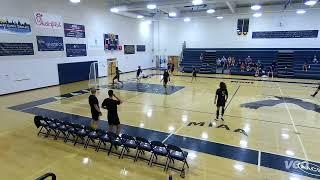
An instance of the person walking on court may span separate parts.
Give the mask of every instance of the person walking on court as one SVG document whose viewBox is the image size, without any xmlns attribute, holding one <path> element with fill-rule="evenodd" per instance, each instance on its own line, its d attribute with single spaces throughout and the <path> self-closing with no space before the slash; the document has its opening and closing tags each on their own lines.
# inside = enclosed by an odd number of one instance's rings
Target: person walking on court
<svg viewBox="0 0 320 180">
<path fill-rule="evenodd" d="M 193 80 L 197 80 L 196 79 L 197 74 L 196 76 L 197 73 L 196 68 L 194 67 L 193 66 L 192 74 L 192 78 L 191 82 L 193 82 Z"/>
<path fill-rule="evenodd" d="M 170 76 L 168 70 L 165 70 L 163 76 L 162 80 L 159 82 L 163 81 L 163 85 L 165 89 L 165 93 L 167 94 L 167 84 L 169 80 L 170 82 Z"/>
<path fill-rule="evenodd" d="M 171 74 L 173 75 L 175 67 L 175 66 L 172 62 L 171 64 Z"/>
<path fill-rule="evenodd" d="M 320 83 L 317 89 L 313 95 L 310 96 L 315 97 L 317 95 L 320 90 Z"/>
<path fill-rule="evenodd" d="M 217 89 L 215 97 L 214 104 L 216 104 L 217 108 L 216 115 L 216 120 L 220 119 L 219 118 L 219 114 L 220 108 L 222 111 L 221 116 L 221 120 L 224 120 L 223 115 L 224 117 L 225 106 L 228 99 L 228 93 L 226 84 L 223 82 L 220 83 L 220 87 L 221 88 Z"/>
<path fill-rule="evenodd" d="M 121 81 L 120 80 L 120 72 L 121 72 L 117 66 L 116 68 L 116 74 L 114 78 L 113 79 L 113 83 L 112 83 L 114 86 L 114 80 L 118 79 L 116 80 L 122 84 L 124 83 Z"/>
<path fill-rule="evenodd" d="M 91 110 L 92 119 L 91 126 L 95 129 L 97 128 L 97 124 L 99 120 L 99 117 L 103 115 L 102 114 L 100 110 L 99 103 L 99 102 L 96 96 L 96 90 L 95 88 L 91 88 L 91 95 L 89 97 L 89 103 Z"/>
<path fill-rule="evenodd" d="M 113 90 L 109 90 L 108 93 L 109 97 L 104 100 L 102 104 L 102 108 L 107 109 L 108 112 L 107 116 L 109 127 L 109 131 L 112 132 L 113 132 L 114 127 L 116 127 L 116 134 L 119 134 L 120 132 L 120 121 L 118 116 L 117 107 L 117 106 L 121 104 L 122 102 L 116 95 L 115 97 Z"/>
<path fill-rule="evenodd" d="M 138 68 L 136 76 L 137 82 L 140 82 L 141 77 L 140 76 L 142 72 L 141 66 L 138 66 Z"/>
</svg>

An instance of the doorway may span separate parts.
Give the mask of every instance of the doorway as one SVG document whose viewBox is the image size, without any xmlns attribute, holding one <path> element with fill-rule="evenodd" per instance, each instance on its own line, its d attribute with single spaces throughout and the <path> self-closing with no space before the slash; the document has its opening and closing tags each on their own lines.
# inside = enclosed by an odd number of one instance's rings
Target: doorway
<svg viewBox="0 0 320 180">
<path fill-rule="evenodd" d="M 114 75 L 116 72 L 117 63 L 117 59 L 115 58 L 113 59 L 107 59 L 108 67 L 107 72 L 108 70 L 108 77 L 110 75 Z"/>
<path fill-rule="evenodd" d="M 180 62 L 179 64 L 180 59 L 179 56 L 168 56 L 168 62 L 172 64 L 174 64 L 175 70 L 175 71 L 179 69 L 179 66 Z"/>
</svg>

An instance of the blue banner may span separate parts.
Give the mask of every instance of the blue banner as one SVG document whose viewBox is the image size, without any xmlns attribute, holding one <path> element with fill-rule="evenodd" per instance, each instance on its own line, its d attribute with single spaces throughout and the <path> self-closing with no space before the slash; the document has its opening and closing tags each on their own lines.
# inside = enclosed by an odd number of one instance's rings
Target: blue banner
<svg viewBox="0 0 320 180">
<path fill-rule="evenodd" d="M 252 38 L 255 39 L 259 39 L 284 38 L 317 38 L 318 36 L 318 30 L 302 30 L 300 31 L 272 31 L 254 32 L 252 34 Z"/>
<path fill-rule="evenodd" d="M 64 49 L 63 38 L 61 37 L 43 36 L 37 36 L 37 39 L 38 51 L 64 51 Z"/>
<path fill-rule="evenodd" d="M 86 44 L 66 44 L 66 51 L 67 57 L 72 57 L 87 56 Z"/>
<path fill-rule="evenodd" d="M 81 25 L 74 24 L 70 24 L 64 23 L 64 29 L 65 37 L 83 38 L 85 38 L 85 26 Z"/>
<path fill-rule="evenodd" d="M 34 55 L 33 43 L 0 43 L 0 56 L 11 56 L 28 55 Z"/>
</svg>

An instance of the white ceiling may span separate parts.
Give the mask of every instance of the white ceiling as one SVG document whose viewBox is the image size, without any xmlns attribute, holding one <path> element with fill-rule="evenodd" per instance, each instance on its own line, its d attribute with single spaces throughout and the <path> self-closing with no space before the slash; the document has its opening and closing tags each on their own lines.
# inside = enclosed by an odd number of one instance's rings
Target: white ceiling
<svg viewBox="0 0 320 180">
<path fill-rule="evenodd" d="M 285 4 L 290 4 L 286 9 L 308 8 L 303 4 L 303 0 L 203 0 L 204 4 L 197 6 L 192 6 L 192 0 L 105 0 L 108 4 L 109 8 L 110 7 L 124 6 L 127 13 L 138 14 L 143 15 L 147 17 L 154 17 L 157 15 L 167 15 L 168 12 L 174 11 L 178 13 L 178 17 L 187 16 L 185 15 L 192 16 L 206 15 L 206 10 L 212 8 L 216 10 L 216 14 L 225 14 L 227 13 L 232 14 L 240 12 L 243 13 L 243 9 L 247 9 L 249 12 L 251 4 L 259 4 L 263 7 L 262 11 L 265 9 L 276 11 L 279 11 L 285 9 Z M 151 2 L 157 4 L 157 10 L 150 10 L 146 8 L 146 5 Z M 319 8 L 319 3 L 314 7 L 312 8 Z"/>
</svg>

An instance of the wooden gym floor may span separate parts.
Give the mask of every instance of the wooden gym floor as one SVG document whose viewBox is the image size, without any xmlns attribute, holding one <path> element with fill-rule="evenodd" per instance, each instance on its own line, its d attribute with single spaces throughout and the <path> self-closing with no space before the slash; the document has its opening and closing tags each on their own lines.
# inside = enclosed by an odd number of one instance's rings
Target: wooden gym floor
<svg viewBox="0 0 320 180">
<path fill-rule="evenodd" d="M 188 161 L 190 169 L 186 171 L 186 179 L 194 180 L 233 179 L 289 179 L 293 180 L 319 178 L 320 146 L 318 138 L 320 134 L 320 109 L 319 97 L 309 97 L 317 88 L 317 81 L 312 80 L 282 79 L 264 79 L 239 76 L 217 75 L 199 75 L 196 82 L 191 83 L 190 74 L 176 73 L 169 84 L 169 95 L 164 95 L 160 80 L 159 71 L 145 71 L 154 75 L 150 78 L 141 80 L 141 84 L 137 85 L 134 73 L 123 74 L 124 86 L 114 86 L 115 92 L 124 102 L 119 108 L 119 114 L 123 129 L 123 133 L 144 135 L 151 139 L 179 145 L 189 152 Z M 115 156 L 109 156 L 104 152 L 96 152 L 91 148 L 86 150 L 80 145 L 75 147 L 70 143 L 65 144 L 63 141 L 36 135 L 38 131 L 34 126 L 33 121 L 34 114 L 71 118 L 75 121 L 82 119 L 88 121 L 91 117 L 88 105 L 88 82 L 79 82 L 70 84 L 35 90 L 10 95 L 0 96 L 1 117 L 0 136 L 0 165 L 1 179 L 33 179 L 47 172 L 55 172 L 59 179 L 77 179 L 81 180 L 96 179 L 126 179 L 167 180 L 169 173 L 173 173 L 173 179 L 181 179 L 178 172 L 166 172 L 160 167 L 148 167 L 146 162 L 140 161 L 134 163 L 132 159 L 125 158 L 120 160 Z M 213 101 L 215 91 L 221 81 L 227 82 L 229 97 L 224 122 L 214 120 L 215 108 Z M 107 96 L 107 91 L 110 87 L 111 77 L 99 79 L 100 89 L 97 94 L 100 104 Z M 299 163 L 306 160 L 315 168 L 304 169 Z M 100 128 L 106 128 L 106 112 L 104 111 L 100 124 Z M 297 166 L 289 166 L 298 161 Z"/>
</svg>

